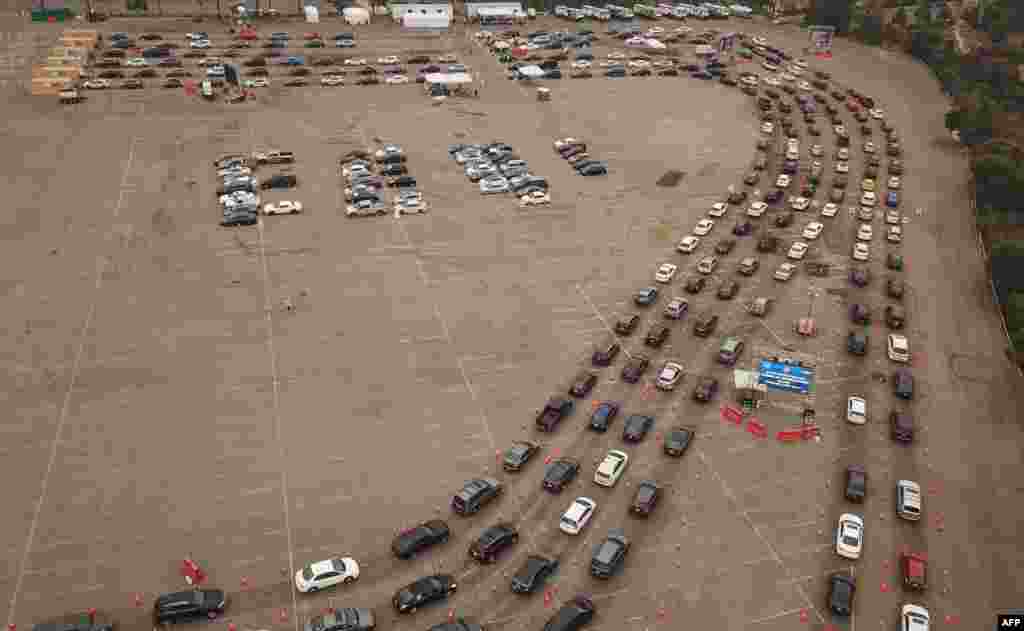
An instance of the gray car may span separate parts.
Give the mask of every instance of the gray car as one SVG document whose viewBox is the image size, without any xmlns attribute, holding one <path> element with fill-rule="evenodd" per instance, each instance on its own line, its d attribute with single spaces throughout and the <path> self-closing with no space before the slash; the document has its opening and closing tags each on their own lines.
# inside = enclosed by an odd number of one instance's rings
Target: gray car
<svg viewBox="0 0 1024 631">
<path fill-rule="evenodd" d="M 506 178 L 499 176 L 491 176 L 480 181 L 479 185 L 481 194 L 505 193 L 509 191 L 509 183 Z"/>
<path fill-rule="evenodd" d="M 466 175 L 470 180 L 475 182 L 492 175 L 497 175 L 497 170 L 493 165 L 488 162 L 481 162 L 471 166 L 466 169 Z"/>
</svg>

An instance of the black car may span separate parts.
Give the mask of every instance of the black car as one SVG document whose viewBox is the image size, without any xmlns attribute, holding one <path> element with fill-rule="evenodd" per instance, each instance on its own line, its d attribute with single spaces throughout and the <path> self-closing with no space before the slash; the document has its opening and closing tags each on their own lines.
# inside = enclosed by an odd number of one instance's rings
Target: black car
<svg viewBox="0 0 1024 631">
<path fill-rule="evenodd" d="M 591 599 L 583 595 L 579 595 L 562 605 L 558 612 L 544 625 L 542 631 L 578 631 L 592 621 L 595 611 L 595 605 Z"/>
<path fill-rule="evenodd" d="M 510 472 L 517 472 L 521 470 L 535 454 L 539 451 L 540 447 L 538 444 L 528 441 L 516 441 L 504 452 L 503 463 L 503 470 Z"/>
<path fill-rule="evenodd" d="M 560 397 L 553 397 L 547 401 L 544 407 L 538 414 L 535 420 L 535 426 L 539 431 L 550 432 L 554 430 L 559 422 L 573 412 L 575 405 L 571 399 Z"/>
<path fill-rule="evenodd" d="M 397 591 L 393 598 L 393 605 L 399 613 L 413 613 L 420 607 L 436 601 L 445 599 L 457 590 L 457 584 L 453 575 L 439 574 L 425 577 L 418 580 Z"/>
<path fill-rule="evenodd" d="M 321 614 L 312 617 L 305 626 L 305 631 L 372 631 L 375 627 L 375 617 L 373 611 L 369 609 L 345 608 L 328 608 Z"/>
<path fill-rule="evenodd" d="M 607 175 L 608 171 L 607 166 L 601 163 L 596 164 L 590 164 L 578 170 L 579 174 L 585 176 L 590 176 Z"/>
<path fill-rule="evenodd" d="M 634 303 L 639 306 L 649 306 L 656 302 L 659 293 L 657 287 L 646 287 L 636 292 L 634 296 Z"/>
<path fill-rule="evenodd" d="M 380 173 L 383 176 L 397 176 L 406 175 L 408 171 L 407 167 L 403 164 L 399 162 L 393 162 L 384 165 Z"/>
<path fill-rule="evenodd" d="M 403 176 L 394 177 L 389 179 L 387 184 L 389 187 L 402 189 L 403 188 L 416 188 L 417 184 L 417 180 L 413 177 L 408 175 L 401 175 Z"/>
<path fill-rule="evenodd" d="M 720 255 L 726 255 L 730 253 L 734 248 L 736 244 L 736 239 L 722 239 L 717 242 L 715 246 L 715 252 Z"/>
<path fill-rule="evenodd" d="M 117 79 L 124 78 L 124 72 L 117 70 L 106 70 L 101 72 L 97 75 L 99 78 L 106 79 Z"/>
<path fill-rule="evenodd" d="M 662 324 L 654 324 L 645 337 L 644 341 L 645 345 L 655 348 L 661 347 L 668 339 L 670 332 L 670 328 Z"/>
<path fill-rule="evenodd" d="M 747 236 L 753 232 L 753 224 L 748 220 L 742 220 L 744 221 L 739 221 L 733 226 L 732 233 L 737 236 Z"/>
<path fill-rule="evenodd" d="M 906 444 L 912 443 L 914 436 L 914 426 L 912 418 L 909 414 L 894 411 L 890 413 L 890 420 L 891 436 L 895 441 Z"/>
<path fill-rule="evenodd" d="M 160 626 L 202 618 L 208 618 L 212 619 L 224 614 L 227 604 L 227 598 L 224 591 L 217 589 L 196 589 L 161 595 L 156 599 L 153 610 L 153 619 L 155 626 Z"/>
<path fill-rule="evenodd" d="M 467 515 L 476 513 L 485 505 L 503 493 L 504 487 L 501 482 L 492 478 L 478 478 L 467 481 L 461 490 L 454 495 L 451 504 L 453 511 L 462 515 Z"/>
<path fill-rule="evenodd" d="M 591 575 L 597 578 L 611 578 L 623 563 L 630 547 L 630 543 L 623 529 L 612 529 L 604 541 L 594 551 L 591 564 Z"/>
<path fill-rule="evenodd" d="M 738 293 L 739 285 L 735 280 L 725 280 L 720 285 L 717 291 L 717 298 L 725 300 L 732 299 Z"/>
<path fill-rule="evenodd" d="M 643 480 L 638 485 L 636 493 L 630 509 L 633 514 L 646 517 L 652 513 L 660 497 L 660 488 L 656 482 L 651 480 Z"/>
<path fill-rule="evenodd" d="M 607 366 L 611 364 L 620 352 L 621 348 L 620 344 L 613 340 L 604 343 L 595 350 L 592 356 L 592 363 L 596 366 Z"/>
<path fill-rule="evenodd" d="M 673 67 L 668 67 L 666 68 L 661 68 L 656 72 L 657 76 L 679 76 L 679 70 Z M 721 82 L 725 83 L 724 80 Z M 728 77 L 723 77 L 725 79 Z"/>
<path fill-rule="evenodd" d="M 618 402 L 610 401 L 605 401 L 598 404 L 591 415 L 589 427 L 595 431 L 602 432 L 607 431 L 614 419 L 620 411 L 621 406 Z"/>
<path fill-rule="evenodd" d="M 781 189 L 774 189 L 766 194 L 764 198 L 765 203 L 772 204 L 777 203 L 783 199 L 784 193 Z"/>
<path fill-rule="evenodd" d="M 640 316 L 636 314 L 629 314 L 619 319 L 614 326 L 615 332 L 621 335 L 630 335 L 637 327 L 640 321 Z"/>
<path fill-rule="evenodd" d="M 220 223 L 221 226 L 225 227 L 246 226 L 258 224 L 258 215 L 254 212 L 232 212 L 224 214 L 224 215 Z"/>
<path fill-rule="evenodd" d="M 446 543 L 450 537 L 450 530 L 446 522 L 439 520 L 432 520 L 403 531 L 393 540 L 392 551 L 397 558 L 404 559 L 412 558 L 422 551 L 434 545 Z"/>
<path fill-rule="evenodd" d="M 748 198 L 748 192 L 740 190 L 738 191 L 734 191 L 728 195 L 727 200 L 730 203 L 736 205 L 742 204 L 746 202 Z"/>
<path fill-rule="evenodd" d="M 914 387 L 914 380 L 912 375 L 908 369 L 902 368 L 895 371 L 893 375 L 893 381 L 894 393 L 899 397 L 908 400 L 913 399 Z"/>
<path fill-rule="evenodd" d="M 744 184 L 751 186 L 755 185 L 759 182 L 760 176 L 758 171 L 755 170 L 750 172 L 744 176 Z"/>
<path fill-rule="evenodd" d="M 634 355 L 628 359 L 624 366 L 621 375 L 624 382 L 631 383 L 637 383 L 649 366 L 650 361 L 647 357 L 640 355 Z"/>
<path fill-rule="evenodd" d="M 709 402 L 713 399 L 719 388 L 719 383 L 716 378 L 707 376 L 701 376 L 698 380 L 694 388 L 693 395 L 694 400 L 702 402 Z"/>
<path fill-rule="evenodd" d="M 867 354 L 869 343 L 869 336 L 863 332 L 853 331 L 848 332 L 847 345 L 847 351 L 852 354 L 860 356 L 863 356 Z"/>
<path fill-rule="evenodd" d="M 687 279 L 684 287 L 687 292 L 694 294 L 701 292 L 705 287 L 707 282 L 705 276 L 692 276 Z"/>
<path fill-rule="evenodd" d="M 485 529 L 469 547 L 469 555 L 482 563 L 490 563 L 495 562 L 501 553 L 518 542 L 519 535 L 514 525 L 507 523 L 502 523 Z"/>
<path fill-rule="evenodd" d="M 585 397 L 589 394 L 596 384 L 598 380 L 598 376 L 595 372 L 584 371 L 575 378 L 572 385 L 569 390 L 569 394 L 574 397 L 581 398 Z"/>
<path fill-rule="evenodd" d="M 567 458 L 560 458 L 555 460 L 547 467 L 542 483 L 542 487 L 546 490 L 554 492 L 559 492 L 575 479 L 580 469 L 580 462 Z"/>
<path fill-rule="evenodd" d="M 260 187 L 263 189 L 276 189 L 291 188 L 297 186 L 297 176 L 290 174 L 277 174 L 261 182 Z"/>
<path fill-rule="evenodd" d="M 692 426 L 677 426 L 668 432 L 664 440 L 663 449 L 668 456 L 679 457 L 683 455 L 690 445 L 696 435 L 696 428 Z"/>
<path fill-rule="evenodd" d="M 847 575 L 838 573 L 830 576 L 829 581 L 829 591 L 828 604 L 831 611 L 838 616 L 848 617 L 852 614 L 852 610 L 856 588 L 855 580 Z"/>
<path fill-rule="evenodd" d="M 521 594 L 530 594 L 543 586 L 547 580 L 557 569 L 559 565 L 558 560 L 536 555 L 530 555 L 524 564 L 511 579 L 511 592 Z"/>
<path fill-rule="evenodd" d="M 886 294 L 891 298 L 898 300 L 902 299 L 905 291 L 905 287 L 904 283 L 901 279 L 889 278 L 886 283 Z"/>
<path fill-rule="evenodd" d="M 906 313 L 903 307 L 896 305 L 887 305 L 885 311 L 885 321 L 888 327 L 892 329 L 900 329 L 904 326 L 906 318 Z"/>
<path fill-rule="evenodd" d="M 846 478 L 845 495 L 846 499 L 852 502 L 863 502 L 866 496 L 867 488 L 867 476 L 865 468 L 859 465 L 849 465 L 846 470 Z"/>
<path fill-rule="evenodd" d="M 712 333 L 715 329 L 719 320 L 717 315 L 704 313 L 699 316 L 694 323 L 693 331 L 694 335 L 701 337 L 706 337 Z"/>
<path fill-rule="evenodd" d="M 634 414 L 627 417 L 624 424 L 622 437 L 624 441 L 631 442 L 641 442 L 653 426 L 655 418 L 651 416 Z"/>
</svg>

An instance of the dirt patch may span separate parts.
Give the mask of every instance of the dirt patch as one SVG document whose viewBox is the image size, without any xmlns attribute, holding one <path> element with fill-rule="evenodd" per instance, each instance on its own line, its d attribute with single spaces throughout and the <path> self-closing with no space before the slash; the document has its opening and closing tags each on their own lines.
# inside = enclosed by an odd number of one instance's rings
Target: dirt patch
<svg viewBox="0 0 1024 631">
<path fill-rule="evenodd" d="M 991 383 L 999 376 L 1002 366 L 1003 359 L 999 357 L 976 356 L 953 354 L 952 359 L 952 366 L 954 374 L 959 378 L 968 381 L 984 383 Z"/>
<path fill-rule="evenodd" d="M 668 171 L 658 178 L 656 182 L 657 185 L 663 187 L 673 187 L 678 186 L 687 175 L 685 172 L 673 169 Z"/>
</svg>

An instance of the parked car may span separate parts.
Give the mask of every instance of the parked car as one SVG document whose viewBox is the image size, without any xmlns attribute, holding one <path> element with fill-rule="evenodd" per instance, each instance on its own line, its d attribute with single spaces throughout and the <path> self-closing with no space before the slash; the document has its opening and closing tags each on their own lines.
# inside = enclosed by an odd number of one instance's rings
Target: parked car
<svg viewBox="0 0 1024 631">
<path fill-rule="evenodd" d="M 224 614 L 227 606 L 227 597 L 224 591 L 217 589 L 195 589 L 161 595 L 155 601 L 153 609 L 153 622 L 155 626 L 160 627 L 166 624 L 173 624 L 201 618 L 215 618 Z"/>
<path fill-rule="evenodd" d="M 517 543 L 519 538 L 518 531 L 512 523 L 500 523 L 485 529 L 469 547 L 469 553 L 472 558 L 482 563 L 494 563 L 503 552 Z"/>
<path fill-rule="evenodd" d="M 562 490 L 575 479 L 580 469 L 580 463 L 575 460 L 567 458 L 560 458 L 555 460 L 547 467 L 542 483 L 542 487 L 546 490 L 557 493 Z"/>
<path fill-rule="evenodd" d="M 358 579 L 360 574 L 359 564 L 354 559 L 347 557 L 334 557 L 307 565 L 296 572 L 294 579 L 296 589 L 301 593 L 310 593 L 341 584 L 348 584 Z"/>
<path fill-rule="evenodd" d="M 519 440 L 514 442 L 504 453 L 502 464 L 505 471 L 510 472 L 519 472 L 539 450 L 540 446 L 536 443 L 523 440 Z"/>
<path fill-rule="evenodd" d="M 439 600 L 447 599 L 449 595 L 455 592 L 457 588 L 457 583 L 454 576 L 443 574 L 438 574 L 422 578 L 398 590 L 393 597 L 392 603 L 398 613 L 413 613 L 420 607 Z"/>
<path fill-rule="evenodd" d="M 469 515 L 477 512 L 504 492 L 504 485 L 498 480 L 491 478 L 475 478 L 466 482 L 461 490 L 454 495 L 451 504 L 453 511 L 461 515 Z"/>
<path fill-rule="evenodd" d="M 558 560 L 538 555 L 530 555 L 522 566 L 511 579 L 511 592 L 519 594 L 529 594 L 544 586 L 545 582 L 552 576 L 559 566 Z"/>
<path fill-rule="evenodd" d="M 591 575 L 597 578 L 607 579 L 612 577 L 623 564 L 630 548 L 630 542 L 623 529 L 612 529 L 606 538 L 594 551 L 591 563 Z M 546 631 L 552 631 L 546 628 Z"/>
<path fill-rule="evenodd" d="M 408 559 L 412 558 L 424 550 L 432 546 L 446 543 L 450 537 L 450 530 L 447 524 L 441 520 L 432 520 L 403 531 L 393 539 L 391 548 L 394 555 L 401 559 Z"/>
</svg>

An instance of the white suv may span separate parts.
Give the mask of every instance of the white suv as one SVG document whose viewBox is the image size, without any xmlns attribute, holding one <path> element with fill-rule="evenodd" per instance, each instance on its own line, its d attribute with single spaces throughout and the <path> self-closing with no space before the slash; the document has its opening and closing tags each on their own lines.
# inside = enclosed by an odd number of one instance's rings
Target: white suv
<svg viewBox="0 0 1024 631">
<path fill-rule="evenodd" d="M 559 526 L 560 530 L 566 534 L 575 535 L 579 534 L 582 530 L 589 522 L 596 510 L 596 502 L 590 498 L 580 497 L 575 499 L 572 504 L 563 515 L 560 521 Z"/>
</svg>

